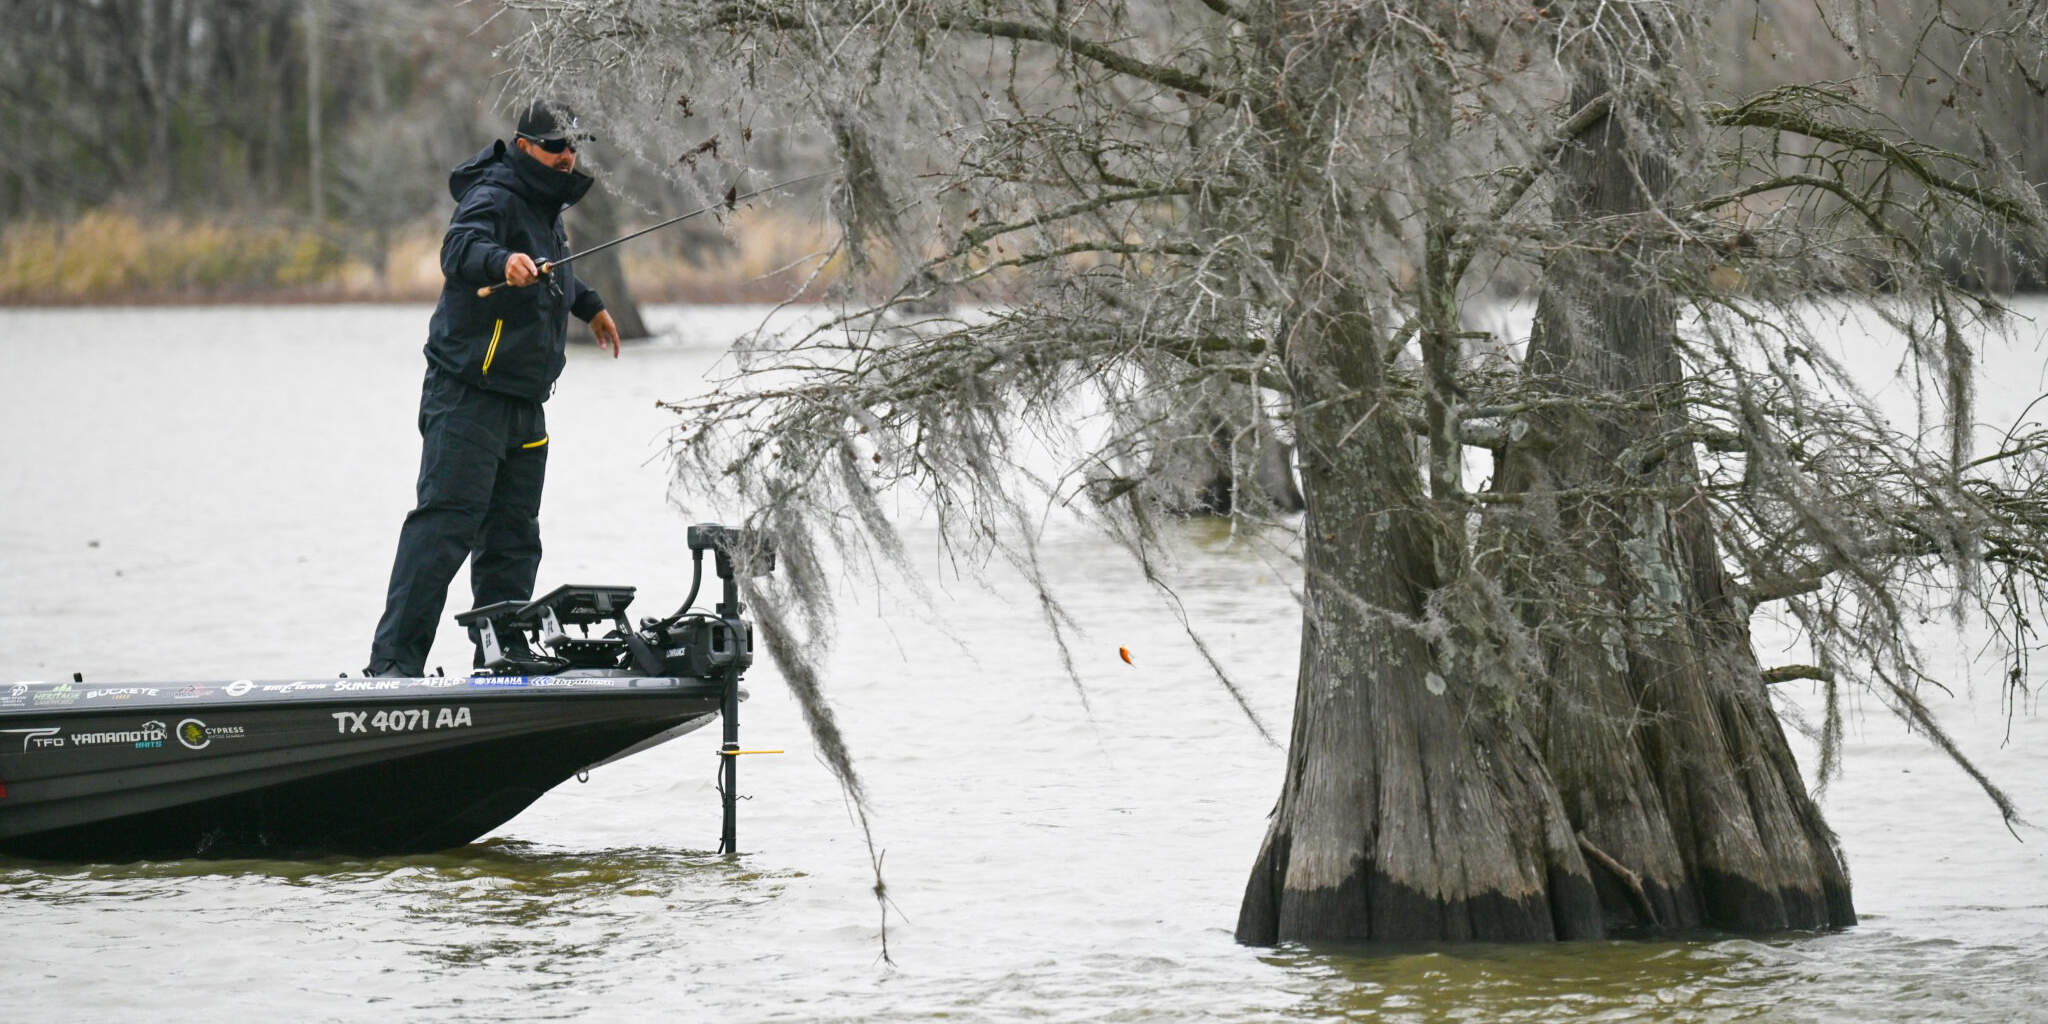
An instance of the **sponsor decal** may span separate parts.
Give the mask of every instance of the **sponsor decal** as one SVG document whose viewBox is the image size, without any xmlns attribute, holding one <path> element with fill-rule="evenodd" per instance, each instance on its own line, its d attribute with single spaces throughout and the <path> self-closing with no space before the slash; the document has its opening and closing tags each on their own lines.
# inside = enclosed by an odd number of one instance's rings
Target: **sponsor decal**
<svg viewBox="0 0 2048 1024">
<path fill-rule="evenodd" d="M 529 685 L 528 677 L 472 677 L 469 681 L 470 687 L 504 688 L 525 687 Z"/>
<path fill-rule="evenodd" d="M 33 706 L 42 706 L 60 704 L 67 705 L 75 703 L 82 694 L 73 688 L 72 683 L 61 683 L 49 690 L 34 693 L 30 700 Z"/>
<path fill-rule="evenodd" d="M 68 739 L 70 746 L 82 746 L 130 744 L 138 748 L 161 748 L 167 735 L 167 730 L 163 722 L 150 721 L 135 729 L 69 733 Z"/>
<path fill-rule="evenodd" d="M 43 748 L 64 746 L 64 738 L 59 734 L 61 727 L 52 726 L 36 728 L 20 728 L 0 730 L 0 734 L 17 734 L 22 736 L 22 752 Z"/>
<path fill-rule="evenodd" d="M 283 684 L 268 684 L 261 687 L 264 692 L 285 693 L 328 689 L 329 685 L 327 682 L 306 682 L 302 681 Z"/>
<path fill-rule="evenodd" d="M 212 687 L 196 684 L 184 686 L 173 694 L 173 698 L 181 700 L 198 698 L 210 696 L 218 692 Z"/>
<path fill-rule="evenodd" d="M 342 681 L 331 684 L 333 690 L 340 692 L 375 691 L 387 691 L 403 689 L 413 684 L 409 681 L 393 680 L 381 681 Z"/>
<path fill-rule="evenodd" d="M 214 740 L 225 738 L 232 739 L 245 737 L 244 726 L 208 726 L 201 719 L 189 718 L 180 722 L 176 731 L 177 738 L 182 745 L 193 750 L 206 749 Z"/>
<path fill-rule="evenodd" d="M 623 685 L 623 681 L 610 679 L 576 678 L 565 679 L 555 678 L 543 678 L 532 681 L 530 685 L 534 687 L 583 687 L 615 688 Z"/>
<path fill-rule="evenodd" d="M 10 696 L 20 698 L 26 695 L 31 684 L 27 682 L 17 682 L 11 687 Z"/>
<path fill-rule="evenodd" d="M 255 686 L 251 680 L 242 679 L 231 682 L 224 688 L 226 693 L 232 696 L 239 697 L 247 694 Z"/>
<path fill-rule="evenodd" d="M 155 688 L 133 687 L 88 690 L 85 694 L 85 699 L 92 700 L 103 698 L 117 700 L 125 700 L 140 696 L 155 697 L 159 695 L 159 690 Z"/>
<path fill-rule="evenodd" d="M 437 709 L 425 708 L 400 709 L 372 712 L 337 711 L 332 713 L 339 733 L 393 733 L 469 727 L 473 724 L 470 708 L 466 707 L 442 707 Z"/>
</svg>

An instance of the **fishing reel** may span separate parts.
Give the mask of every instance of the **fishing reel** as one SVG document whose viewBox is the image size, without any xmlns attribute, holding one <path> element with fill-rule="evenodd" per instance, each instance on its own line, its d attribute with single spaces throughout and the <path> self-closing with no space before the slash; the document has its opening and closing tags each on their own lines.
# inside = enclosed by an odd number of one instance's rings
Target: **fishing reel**
<svg viewBox="0 0 2048 1024">
<path fill-rule="evenodd" d="M 661 619 L 644 619 L 635 629 L 625 616 L 636 592 L 631 586 L 564 585 L 533 601 L 504 601 L 456 614 L 455 621 L 467 629 L 477 649 L 476 668 L 492 675 L 541 675 L 583 670 L 629 671 L 640 676 L 711 678 L 739 675 L 752 664 L 754 649 L 752 624 L 742 617 L 737 574 L 764 575 L 775 570 L 775 553 L 756 532 L 707 523 L 690 526 L 687 537 L 693 556 L 693 581 L 688 595 L 676 613 Z M 711 613 L 691 610 L 703 582 L 703 555 L 713 552 L 715 569 L 723 584 L 720 602 Z M 603 635 L 591 636 L 591 626 L 612 625 Z"/>
</svg>

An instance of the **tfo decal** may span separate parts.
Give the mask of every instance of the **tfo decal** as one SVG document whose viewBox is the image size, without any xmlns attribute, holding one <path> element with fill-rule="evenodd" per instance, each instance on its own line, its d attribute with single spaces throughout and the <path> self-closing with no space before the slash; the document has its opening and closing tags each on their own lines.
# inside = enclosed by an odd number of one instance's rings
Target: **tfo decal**
<svg viewBox="0 0 2048 1024">
<path fill-rule="evenodd" d="M 58 734 L 62 727 L 54 727 L 20 728 L 0 730 L 0 734 L 20 734 L 22 738 L 22 752 L 50 747 L 64 747 L 64 738 Z"/>
</svg>

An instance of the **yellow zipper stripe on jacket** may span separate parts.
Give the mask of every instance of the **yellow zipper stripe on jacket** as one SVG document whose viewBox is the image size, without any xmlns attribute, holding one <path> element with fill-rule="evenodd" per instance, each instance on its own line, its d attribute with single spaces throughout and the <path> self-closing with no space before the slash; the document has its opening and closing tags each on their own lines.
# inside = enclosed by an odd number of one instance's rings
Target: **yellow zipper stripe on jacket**
<svg viewBox="0 0 2048 1024">
<path fill-rule="evenodd" d="M 488 347 L 487 352 L 482 364 L 481 373 L 487 375 L 489 371 L 497 349 L 502 331 L 503 320 L 499 319 L 495 321 L 493 334 Z"/>
</svg>

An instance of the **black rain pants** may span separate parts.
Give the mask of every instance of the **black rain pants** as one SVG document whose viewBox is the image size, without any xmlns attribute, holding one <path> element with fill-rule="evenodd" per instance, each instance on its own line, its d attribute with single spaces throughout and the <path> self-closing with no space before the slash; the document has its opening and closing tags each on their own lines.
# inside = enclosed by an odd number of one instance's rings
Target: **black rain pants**
<svg viewBox="0 0 2048 1024">
<path fill-rule="evenodd" d="M 538 520 L 546 466 L 548 437 L 541 402 L 471 387 L 452 375 L 430 368 L 423 385 L 419 422 L 423 443 L 415 509 L 405 517 L 390 579 L 385 610 L 374 635 L 369 671 L 421 677 L 444 606 L 448 585 L 468 557 L 474 608 L 501 601 L 530 599 L 542 553 Z"/>
</svg>

